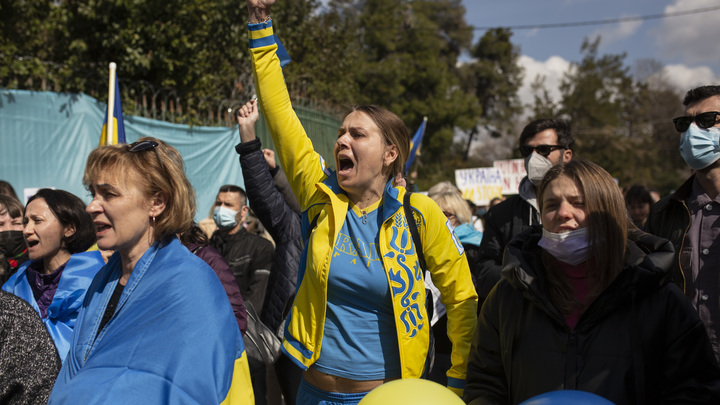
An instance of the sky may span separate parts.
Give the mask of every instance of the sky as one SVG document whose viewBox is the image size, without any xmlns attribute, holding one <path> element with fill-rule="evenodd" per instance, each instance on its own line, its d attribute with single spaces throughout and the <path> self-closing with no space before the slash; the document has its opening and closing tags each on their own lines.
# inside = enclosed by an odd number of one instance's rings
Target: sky
<svg viewBox="0 0 720 405">
<path fill-rule="evenodd" d="M 546 76 L 546 85 L 551 94 L 558 98 L 557 86 L 572 62 L 579 62 L 581 58 L 580 47 L 585 37 L 592 38 L 601 35 L 599 54 L 614 54 L 627 53 L 626 64 L 633 73 L 638 60 L 653 59 L 664 65 L 663 77 L 682 94 L 693 87 L 706 84 L 720 84 L 720 9 L 691 15 L 631 21 L 614 24 L 559 28 L 513 29 L 512 42 L 520 47 L 521 55 L 519 62 L 525 69 L 524 83 L 518 95 L 525 104 L 531 102 L 530 83 L 539 75 Z M 720 7 L 720 0 L 466 0 L 462 0 L 466 10 L 465 18 L 468 24 L 474 27 L 512 26 L 581 22 L 668 14 L 713 7 Z M 475 41 L 484 34 L 484 30 L 475 30 Z"/>
</svg>

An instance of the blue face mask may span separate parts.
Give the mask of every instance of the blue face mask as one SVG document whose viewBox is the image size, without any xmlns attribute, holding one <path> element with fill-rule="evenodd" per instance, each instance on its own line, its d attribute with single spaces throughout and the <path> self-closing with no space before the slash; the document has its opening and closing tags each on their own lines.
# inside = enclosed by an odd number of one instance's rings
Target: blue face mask
<svg viewBox="0 0 720 405">
<path fill-rule="evenodd" d="M 690 168 L 696 170 L 704 169 L 720 159 L 720 128 L 716 127 L 712 127 L 707 129 L 701 129 L 693 122 L 685 133 L 681 134 L 680 151 L 682 157 Z"/>
<path fill-rule="evenodd" d="M 588 260 L 589 248 L 590 248 L 588 230 L 586 226 L 572 231 L 560 233 L 553 233 L 543 228 L 543 235 L 538 243 L 538 245 L 549 253 L 558 260 L 573 265 L 577 265 Z"/>
<path fill-rule="evenodd" d="M 217 206 L 214 210 L 213 215 L 213 219 L 216 224 L 219 228 L 224 229 L 235 227 L 237 224 L 236 217 L 239 211 L 235 211 L 229 208 L 222 206 Z"/>
</svg>

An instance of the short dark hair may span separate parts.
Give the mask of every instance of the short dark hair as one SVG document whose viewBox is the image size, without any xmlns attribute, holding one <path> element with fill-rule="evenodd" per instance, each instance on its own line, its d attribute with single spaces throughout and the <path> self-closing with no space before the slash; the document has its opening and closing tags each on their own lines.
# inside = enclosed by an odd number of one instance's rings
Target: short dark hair
<svg viewBox="0 0 720 405">
<path fill-rule="evenodd" d="M 702 86 L 692 89 L 686 93 L 685 97 L 683 101 L 683 106 L 687 107 L 691 104 L 701 101 L 714 96 L 720 96 L 720 86 L 710 85 L 708 86 Z"/>
<path fill-rule="evenodd" d="M 218 194 L 224 192 L 232 192 L 239 193 L 240 195 L 240 201 L 242 205 L 247 205 L 247 202 L 246 193 L 244 189 L 238 186 L 230 184 L 226 184 L 226 185 L 221 186 L 218 192 Z"/>
<path fill-rule="evenodd" d="M 625 193 L 625 200 L 627 204 L 631 204 L 636 202 L 642 204 L 648 203 L 652 207 L 653 201 L 650 192 L 647 188 L 641 185 L 632 185 Z"/>
<path fill-rule="evenodd" d="M 44 188 L 40 190 L 28 200 L 28 204 L 34 200 L 39 199 L 43 199 L 46 203 L 54 215 L 63 226 L 71 226 L 75 228 L 75 233 L 68 237 L 64 237 L 65 248 L 72 254 L 83 252 L 92 246 L 96 241 L 96 230 L 92 218 L 85 210 L 85 203 L 78 197 L 64 190 L 56 190 Z"/>
<path fill-rule="evenodd" d="M 558 144 L 563 146 L 571 151 L 574 144 L 574 139 L 572 135 L 570 126 L 566 121 L 558 119 L 538 119 L 528 124 L 522 131 L 519 142 L 520 146 L 523 146 L 531 138 L 537 134 L 548 129 L 552 129 L 556 132 L 558 140 Z"/>
<path fill-rule="evenodd" d="M 189 248 L 193 244 L 199 244 L 204 247 L 209 245 L 209 240 L 207 236 L 194 220 L 190 228 L 179 235 L 179 239 L 184 246 Z"/>
</svg>

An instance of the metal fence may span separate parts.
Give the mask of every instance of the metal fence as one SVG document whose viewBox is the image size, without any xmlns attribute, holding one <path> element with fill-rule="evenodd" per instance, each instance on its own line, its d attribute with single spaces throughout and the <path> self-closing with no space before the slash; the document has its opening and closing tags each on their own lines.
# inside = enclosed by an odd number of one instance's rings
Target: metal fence
<svg viewBox="0 0 720 405">
<path fill-rule="evenodd" d="M 119 77 L 124 114 L 137 116 L 192 126 L 219 126 L 230 127 L 234 125 L 233 115 L 235 110 L 253 97 L 255 91 L 251 72 L 244 72 L 236 79 L 231 93 L 220 97 L 206 97 L 200 100 L 185 99 L 179 95 L 176 89 L 159 86 L 143 80 L 138 81 Z M 35 91 L 73 92 L 72 88 L 83 88 L 88 95 L 99 100 L 107 100 L 107 77 L 103 77 L 96 71 L 74 72 L 70 75 L 61 73 L 63 67 L 49 62 L 41 62 L 43 74 L 24 74 L 20 72 L 13 72 L 5 77 L 0 77 L 0 88 L 10 88 Z M 333 164 L 332 151 L 341 122 L 337 111 L 317 101 L 306 97 L 305 83 L 288 87 L 295 110 L 318 152 L 324 156 L 329 164 Z M 272 141 L 265 125 L 264 120 L 260 120 L 256 132 L 265 147 L 273 147 Z"/>
</svg>

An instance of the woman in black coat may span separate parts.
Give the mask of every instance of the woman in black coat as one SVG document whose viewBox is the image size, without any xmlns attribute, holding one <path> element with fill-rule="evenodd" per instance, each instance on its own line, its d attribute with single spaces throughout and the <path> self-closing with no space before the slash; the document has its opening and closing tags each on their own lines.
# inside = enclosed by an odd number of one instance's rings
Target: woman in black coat
<svg viewBox="0 0 720 405">
<path fill-rule="evenodd" d="M 667 282 L 667 273 L 673 259 L 673 248 L 667 241 L 638 231 L 629 221 L 622 196 L 612 177 L 605 170 L 590 162 L 576 160 L 554 166 L 546 175 L 539 187 L 538 198 L 543 225 L 529 229 L 516 237 L 506 248 L 502 279 L 490 294 L 481 311 L 469 360 L 465 401 L 470 404 L 516 404 L 544 392 L 566 389 L 587 391 L 604 397 L 617 404 L 720 404 L 720 371 L 711 350 L 707 334 L 693 307 L 676 285 Z"/>
</svg>

